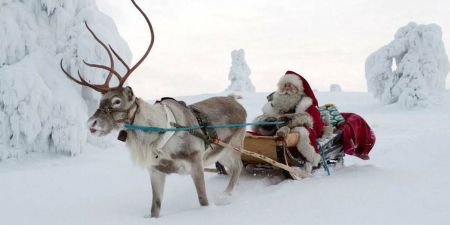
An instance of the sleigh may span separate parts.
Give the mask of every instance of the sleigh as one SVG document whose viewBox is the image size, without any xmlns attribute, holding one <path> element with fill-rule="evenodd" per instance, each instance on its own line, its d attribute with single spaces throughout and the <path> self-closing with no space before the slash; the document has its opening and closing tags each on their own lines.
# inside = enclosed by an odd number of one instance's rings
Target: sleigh
<svg viewBox="0 0 450 225">
<path fill-rule="evenodd" d="M 244 149 L 267 157 L 290 167 L 294 167 L 303 168 L 305 163 L 305 159 L 295 147 L 299 139 L 298 133 L 291 133 L 285 138 L 274 136 L 260 136 L 254 133 L 248 132 L 244 140 Z M 317 140 L 318 149 L 322 157 L 322 162 L 314 170 L 322 168 L 326 169 L 330 166 L 332 167 L 343 164 L 345 154 L 343 149 L 342 140 L 342 131 L 337 130 L 326 137 L 323 137 Z M 244 166 L 249 173 L 254 174 L 271 174 L 276 172 L 276 168 L 258 158 L 243 154 L 241 158 Z M 217 171 L 221 174 L 226 174 L 225 168 L 217 162 L 216 167 Z M 292 178 L 291 174 L 284 170 L 277 170 L 280 172 L 287 178 Z"/>
<path fill-rule="evenodd" d="M 336 113 L 330 113 L 324 118 L 323 136 L 316 140 L 317 148 L 321 156 L 322 160 L 316 170 L 322 168 L 330 175 L 329 167 L 343 165 L 344 155 L 350 155 L 355 156 L 363 160 L 369 160 L 369 153 L 373 147 L 376 141 L 375 134 L 365 120 L 357 114 L 353 113 L 338 113 L 336 109 Z M 222 147 L 233 148 L 241 153 L 241 158 L 246 170 L 255 175 L 260 172 L 264 173 L 278 170 L 282 172 L 287 178 L 291 178 L 293 173 L 295 179 L 307 177 L 310 175 L 301 169 L 306 167 L 306 163 L 305 159 L 296 148 L 298 142 L 300 138 L 298 133 L 290 133 L 284 138 L 273 136 L 261 136 L 247 131 L 244 141 L 244 145 L 242 149 L 237 149 L 232 146 L 222 145 Z M 269 133 L 275 134 L 278 128 L 272 125 L 264 128 Z M 225 168 L 219 164 L 216 164 L 216 171 L 225 175 Z M 330 104 L 323 106 L 329 109 L 335 106 Z M 339 123 L 338 115 L 342 117 Z M 329 115 L 333 114 L 333 120 Z M 302 175 L 299 171 L 303 171 Z M 284 170 L 275 169 L 279 168 Z"/>
</svg>

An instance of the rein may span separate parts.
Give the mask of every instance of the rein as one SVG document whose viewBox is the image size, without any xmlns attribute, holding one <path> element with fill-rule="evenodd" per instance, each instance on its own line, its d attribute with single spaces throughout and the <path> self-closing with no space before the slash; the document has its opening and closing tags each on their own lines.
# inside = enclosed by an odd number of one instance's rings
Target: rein
<svg viewBox="0 0 450 225">
<path fill-rule="evenodd" d="M 134 130 L 138 130 L 146 132 L 157 132 L 165 134 L 169 132 L 186 131 L 195 136 L 203 140 L 207 146 L 214 142 L 214 140 L 218 138 L 216 133 L 214 129 L 217 128 L 241 127 L 255 125 L 276 125 L 287 124 L 284 122 L 266 122 L 244 123 L 231 124 L 211 125 L 204 125 L 188 127 L 177 124 L 173 122 L 169 124 L 174 128 L 168 128 L 154 127 L 133 125 L 125 124 L 124 127 L 125 129 Z M 125 132 L 123 129 L 120 133 Z M 203 132 L 197 131 L 202 130 Z M 121 135 L 118 136 L 121 137 Z"/>
<path fill-rule="evenodd" d="M 146 132 L 160 132 L 181 131 L 190 131 L 205 128 L 213 128 L 211 129 L 218 128 L 240 127 L 242 127 L 256 125 L 283 125 L 287 123 L 285 122 L 280 121 L 278 122 L 265 122 L 243 123 L 230 124 L 210 125 L 202 126 L 182 127 L 164 128 L 158 127 L 142 126 L 126 124 L 124 126 L 125 129 L 136 130 L 138 130 Z M 176 124 L 172 124 L 173 127 Z"/>
</svg>

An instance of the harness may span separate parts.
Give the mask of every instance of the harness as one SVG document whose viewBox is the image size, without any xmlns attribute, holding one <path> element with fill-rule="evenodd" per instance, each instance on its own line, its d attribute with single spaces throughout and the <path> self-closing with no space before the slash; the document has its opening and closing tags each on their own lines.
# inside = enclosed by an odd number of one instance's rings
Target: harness
<svg viewBox="0 0 450 225">
<path fill-rule="evenodd" d="M 125 117 L 117 120 L 113 120 L 117 123 L 124 123 L 128 121 L 129 121 L 130 124 L 134 123 L 135 118 L 136 114 L 139 110 L 139 108 L 138 99 L 134 97 L 133 102 L 128 109 L 117 109 L 109 107 L 105 107 L 97 109 L 100 111 L 109 115 L 113 112 L 121 112 L 125 113 Z M 121 130 L 119 133 L 118 137 L 117 139 L 123 142 L 127 139 L 127 133 L 125 130 Z M 134 112 L 131 118 L 129 118 L 129 114 L 133 107 L 134 106 L 136 107 Z"/>
<path fill-rule="evenodd" d="M 167 117 L 167 121 L 166 128 L 160 128 L 163 130 L 157 131 L 163 134 L 156 148 L 161 150 L 169 140 L 175 133 L 177 129 L 169 130 L 173 127 L 180 129 L 186 129 L 190 127 L 183 126 L 177 123 L 173 114 L 173 113 L 165 103 L 164 105 L 164 101 L 168 100 L 172 100 L 177 102 L 190 110 L 195 117 L 198 123 L 197 129 L 189 129 L 188 132 L 193 135 L 203 140 L 206 145 L 210 145 L 213 139 L 217 138 L 217 133 L 215 129 L 210 127 L 207 116 L 194 106 L 187 106 L 184 101 L 179 101 L 173 98 L 169 97 L 164 97 L 157 101 L 156 100 L 155 104 L 161 104 L 164 110 Z M 127 118 L 129 113 L 133 107 L 133 105 L 126 109 L 121 109 L 105 108 L 99 109 L 109 114 L 112 112 L 122 112 L 126 113 L 126 117 L 115 121 L 115 122 L 120 123 L 127 122 L 125 121 L 130 120 L 129 126 L 133 126 L 134 120 L 137 112 L 139 108 L 139 104 L 137 104 L 137 100 L 132 104 L 136 104 L 136 109 L 131 119 Z M 125 142 L 127 137 L 127 133 L 126 130 L 121 130 L 118 136 L 118 140 Z"/>
<path fill-rule="evenodd" d="M 191 135 L 195 136 L 203 140 L 204 141 L 206 146 L 211 144 L 213 139 L 217 137 L 217 133 L 215 129 L 213 128 L 208 127 L 210 124 L 206 115 L 199 110 L 199 109 L 192 105 L 188 106 L 187 105 L 184 101 L 179 101 L 173 98 L 169 97 L 165 97 L 155 103 L 165 104 L 162 103 L 166 100 L 172 100 L 177 102 L 190 110 L 195 117 L 198 123 L 198 129 L 193 129 L 188 131 Z M 188 128 L 188 127 L 180 125 L 181 124 L 176 123 L 176 121 L 169 121 L 170 126 L 168 126 L 168 127 L 172 126 L 179 129 L 184 128 Z M 174 134 L 174 131 L 166 131 L 169 132 L 173 132 Z"/>
<path fill-rule="evenodd" d="M 213 140 L 217 138 L 217 133 L 215 129 L 207 126 L 211 125 L 209 124 L 207 116 L 195 107 L 196 106 L 191 105 L 189 108 L 196 118 L 198 123 L 201 128 L 202 133 L 198 133 L 200 132 L 193 130 L 189 133 L 200 138 L 205 142 L 205 145 L 209 145 L 213 142 L 210 141 Z"/>
<path fill-rule="evenodd" d="M 163 135 L 157 145 L 156 148 L 158 151 L 162 149 L 173 135 L 175 134 L 175 131 L 171 131 L 167 132 L 164 132 Z M 171 127 L 171 124 L 176 123 L 176 121 L 172 111 L 171 111 L 167 105 L 162 102 L 160 104 L 162 105 L 164 110 L 166 114 L 167 120 L 166 127 Z"/>
<path fill-rule="evenodd" d="M 109 106 L 99 108 L 98 111 L 99 111 L 106 114 L 111 115 L 111 113 L 116 112 L 121 112 L 125 113 L 125 117 L 117 120 L 113 120 L 117 123 L 123 123 L 128 121 L 128 119 L 130 123 L 133 123 L 135 118 L 136 112 L 137 112 L 139 108 L 139 104 L 137 103 L 138 99 L 136 98 L 134 98 L 132 103 L 129 108 L 125 109 L 119 109 L 113 108 Z M 134 106 L 136 106 L 136 109 L 132 117 L 130 119 L 129 116 L 129 112 L 131 111 Z"/>
</svg>

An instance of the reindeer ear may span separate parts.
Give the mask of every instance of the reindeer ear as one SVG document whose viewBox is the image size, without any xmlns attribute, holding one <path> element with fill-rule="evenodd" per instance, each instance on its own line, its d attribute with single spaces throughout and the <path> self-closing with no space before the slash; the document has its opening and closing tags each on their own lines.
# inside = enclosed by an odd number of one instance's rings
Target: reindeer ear
<svg viewBox="0 0 450 225">
<path fill-rule="evenodd" d="M 133 91 L 131 87 L 127 86 L 126 88 L 125 86 L 125 94 L 127 97 L 129 101 L 133 100 L 134 95 Z"/>
</svg>

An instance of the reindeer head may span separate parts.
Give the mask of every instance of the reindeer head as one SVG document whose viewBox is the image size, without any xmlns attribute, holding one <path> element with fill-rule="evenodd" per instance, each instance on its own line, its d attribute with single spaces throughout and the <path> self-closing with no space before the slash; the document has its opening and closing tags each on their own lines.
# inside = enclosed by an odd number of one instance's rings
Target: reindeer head
<svg viewBox="0 0 450 225">
<path fill-rule="evenodd" d="M 63 59 L 61 59 L 60 64 L 61 69 L 67 77 L 78 84 L 89 87 L 101 93 L 102 95 L 99 106 L 94 115 L 89 118 L 88 125 L 91 133 L 99 136 L 108 134 L 114 129 L 120 128 L 120 125 L 124 123 L 129 123 L 134 120 L 134 116 L 138 108 L 137 100 L 133 93 L 132 89 L 128 86 L 124 87 L 125 82 L 133 72 L 145 59 L 150 52 L 154 42 L 154 33 L 153 28 L 147 16 L 140 7 L 136 4 L 134 0 L 130 0 L 139 11 L 145 19 L 149 27 L 151 36 L 151 41 L 145 53 L 135 65 L 131 67 L 128 66 L 111 45 L 107 45 L 98 38 L 86 22 L 85 24 L 87 28 L 97 42 L 107 51 L 110 62 L 110 66 L 89 63 L 83 60 L 84 64 L 90 67 L 101 69 L 109 72 L 104 84 L 92 84 L 86 81 L 78 70 L 79 81 L 75 78 L 64 69 L 63 64 Z M 120 75 L 114 68 L 114 63 L 113 54 L 123 65 L 127 71 L 124 75 Z M 113 76 L 117 78 L 119 82 L 118 86 L 114 87 L 110 87 L 109 84 Z"/>
</svg>

